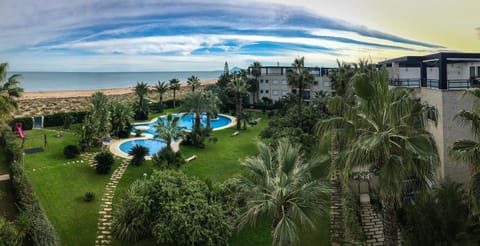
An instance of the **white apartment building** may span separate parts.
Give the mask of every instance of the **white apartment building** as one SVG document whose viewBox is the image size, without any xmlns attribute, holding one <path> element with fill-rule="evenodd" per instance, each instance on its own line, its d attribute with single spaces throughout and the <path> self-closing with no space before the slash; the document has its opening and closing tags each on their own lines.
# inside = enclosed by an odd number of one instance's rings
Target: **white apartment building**
<svg viewBox="0 0 480 246">
<path fill-rule="evenodd" d="M 439 178 L 444 178 L 449 177 L 455 181 L 465 183 L 469 181 L 469 176 L 468 169 L 466 165 L 453 160 L 448 156 L 448 150 L 456 140 L 463 139 L 468 139 L 473 137 L 469 127 L 461 125 L 454 117 L 462 110 L 471 110 L 473 101 L 473 98 L 469 96 L 462 96 L 464 90 L 480 86 L 480 53 L 439 53 L 424 56 L 407 56 L 384 61 L 378 64 L 386 67 L 389 74 L 390 85 L 395 86 L 413 87 L 418 96 L 425 102 L 436 107 L 439 113 L 438 124 L 429 126 L 429 130 L 432 134 L 436 142 L 440 158 L 440 166 L 437 173 Z"/>
<path fill-rule="evenodd" d="M 296 88 L 293 88 L 288 85 L 287 76 L 287 71 L 292 67 L 284 66 L 261 66 L 261 74 L 259 78 L 259 87 L 257 93 L 259 101 L 264 97 L 270 98 L 274 102 L 278 100 L 289 93 L 296 93 Z M 308 68 L 314 77 L 314 84 L 309 88 L 305 89 L 304 96 L 305 101 L 309 101 L 313 96 L 314 92 L 322 90 L 331 93 L 330 81 L 328 75 L 330 68 L 308 67 Z M 253 78 L 250 67 L 248 70 L 248 77 Z M 251 94 L 250 98 L 250 102 L 253 102 L 253 98 Z"/>
</svg>

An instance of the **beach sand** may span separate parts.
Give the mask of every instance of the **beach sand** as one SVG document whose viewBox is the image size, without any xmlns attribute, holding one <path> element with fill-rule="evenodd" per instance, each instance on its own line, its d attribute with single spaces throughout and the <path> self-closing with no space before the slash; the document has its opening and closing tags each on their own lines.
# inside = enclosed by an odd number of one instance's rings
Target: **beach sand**
<svg viewBox="0 0 480 246">
<path fill-rule="evenodd" d="M 134 87 L 129 88 L 117 88 L 93 90 L 79 90 L 49 91 L 25 92 L 18 102 L 20 106 L 16 117 L 26 117 L 42 115 L 49 115 L 61 112 L 84 111 L 88 110 L 91 106 L 90 101 L 90 97 L 95 91 L 100 91 L 107 95 L 112 102 L 127 103 L 133 103 L 137 98 L 134 94 Z M 187 94 L 191 92 L 191 90 L 187 83 L 181 83 L 181 89 L 175 93 L 177 99 L 183 98 Z M 200 90 L 207 85 L 216 83 L 217 79 L 212 79 L 210 80 L 202 80 L 199 88 Z M 146 97 L 153 101 L 158 101 L 158 95 L 151 86 L 152 91 Z M 173 98 L 173 91 L 169 91 L 164 95 L 164 101 Z"/>
</svg>

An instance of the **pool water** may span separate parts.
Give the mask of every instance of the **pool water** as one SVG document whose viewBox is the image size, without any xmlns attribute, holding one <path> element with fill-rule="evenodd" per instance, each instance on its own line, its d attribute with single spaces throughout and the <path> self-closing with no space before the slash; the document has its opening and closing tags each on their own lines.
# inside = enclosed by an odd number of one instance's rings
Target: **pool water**
<svg viewBox="0 0 480 246">
<path fill-rule="evenodd" d="M 156 132 L 156 127 L 158 123 L 166 121 L 166 116 L 161 117 L 157 118 L 157 120 L 151 123 L 144 123 L 132 124 L 132 132 L 135 133 L 136 129 L 135 127 L 142 126 L 149 129 L 140 130 L 144 133 L 147 133 L 155 136 L 159 136 Z M 217 118 L 212 118 L 210 124 L 211 122 L 211 128 L 214 129 L 226 126 L 232 123 L 232 121 L 230 118 L 219 114 Z M 194 114 L 182 114 L 178 124 L 179 127 L 185 127 L 186 130 L 191 130 L 194 124 Z M 201 114 L 201 125 L 206 127 L 207 122 L 207 118 L 205 114 Z"/>
<path fill-rule="evenodd" d="M 121 151 L 127 154 L 130 150 L 132 148 L 136 145 L 145 146 L 148 150 L 149 148 L 149 154 L 148 152 L 147 156 L 151 156 L 155 154 L 167 146 L 166 142 L 160 139 L 133 139 L 135 140 L 130 140 L 122 143 L 119 147 Z"/>
</svg>

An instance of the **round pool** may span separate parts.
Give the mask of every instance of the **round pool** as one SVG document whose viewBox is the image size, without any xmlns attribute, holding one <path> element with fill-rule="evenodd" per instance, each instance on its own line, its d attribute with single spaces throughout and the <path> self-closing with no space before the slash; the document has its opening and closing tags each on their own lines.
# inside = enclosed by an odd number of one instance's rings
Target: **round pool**
<svg viewBox="0 0 480 246">
<path fill-rule="evenodd" d="M 156 126 L 160 123 L 166 121 L 166 116 L 162 116 L 150 122 L 146 123 L 140 123 L 132 124 L 132 133 L 135 133 L 136 130 L 141 130 L 142 133 L 146 133 L 155 136 L 159 136 L 156 132 Z M 226 115 L 220 115 L 216 118 L 211 118 L 210 123 L 211 127 L 213 130 L 231 126 L 234 122 L 233 123 L 233 118 Z M 178 127 L 183 127 L 187 130 L 191 130 L 194 124 L 195 117 L 194 114 L 177 114 L 177 116 L 181 117 L 178 123 Z M 207 119 L 206 114 L 201 114 L 201 125 L 206 127 L 207 123 Z"/>
<path fill-rule="evenodd" d="M 147 148 L 150 152 L 146 156 L 151 156 L 155 154 L 167 146 L 166 142 L 160 139 L 134 139 L 132 140 L 128 140 L 120 144 L 119 147 L 120 151 L 121 151 L 128 155 L 128 153 L 130 149 L 137 145 L 143 146 Z"/>
</svg>

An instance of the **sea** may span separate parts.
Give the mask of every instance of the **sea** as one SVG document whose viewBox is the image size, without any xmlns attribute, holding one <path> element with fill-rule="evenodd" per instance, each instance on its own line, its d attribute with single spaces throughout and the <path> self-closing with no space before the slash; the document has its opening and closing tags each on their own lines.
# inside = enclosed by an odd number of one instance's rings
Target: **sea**
<svg viewBox="0 0 480 246">
<path fill-rule="evenodd" d="M 20 85 L 26 92 L 41 91 L 83 90 L 96 89 L 119 88 L 133 87 L 138 82 L 144 82 L 150 84 L 157 84 L 158 81 L 168 81 L 173 78 L 176 78 L 183 82 L 190 76 L 195 75 L 201 80 L 217 79 L 224 71 L 181 71 L 179 72 L 9 72 L 7 76 L 18 73 L 21 74 Z"/>
</svg>

